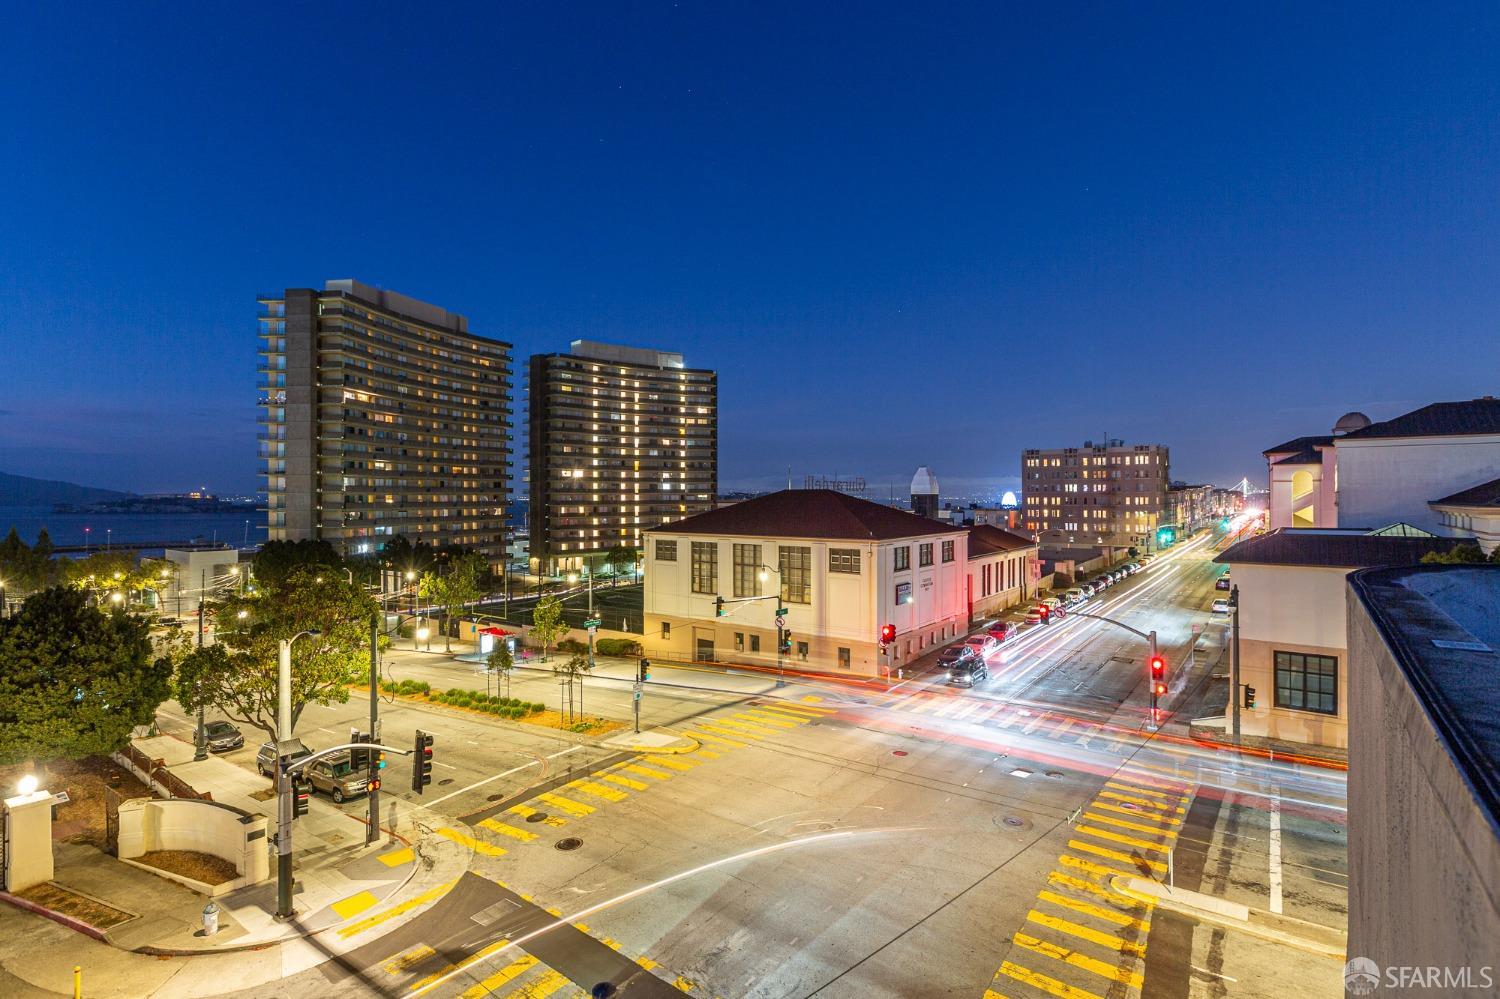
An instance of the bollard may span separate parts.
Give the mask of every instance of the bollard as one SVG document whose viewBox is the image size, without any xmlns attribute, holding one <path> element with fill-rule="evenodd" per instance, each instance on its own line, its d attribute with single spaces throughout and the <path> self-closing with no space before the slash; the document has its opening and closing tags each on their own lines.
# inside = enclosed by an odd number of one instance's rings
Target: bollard
<svg viewBox="0 0 1500 999">
<path fill-rule="evenodd" d="M 73 972 L 73 977 L 74 981 L 73 988 L 73 993 L 74 999 L 82 999 L 81 966 L 75 966 Z"/>
<path fill-rule="evenodd" d="M 207 937 L 214 935 L 217 931 L 220 910 L 211 899 L 205 906 L 202 911 L 203 935 Z"/>
</svg>

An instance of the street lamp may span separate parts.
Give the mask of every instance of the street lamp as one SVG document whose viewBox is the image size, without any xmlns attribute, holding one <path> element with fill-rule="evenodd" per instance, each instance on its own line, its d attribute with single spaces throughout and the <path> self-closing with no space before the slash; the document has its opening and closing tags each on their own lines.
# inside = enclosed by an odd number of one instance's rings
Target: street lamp
<svg viewBox="0 0 1500 999">
<path fill-rule="evenodd" d="M 414 633 L 414 643 L 413 650 L 417 652 L 417 644 L 420 642 L 427 642 L 427 651 L 430 651 L 430 628 L 423 626 L 416 629 Z"/>
<path fill-rule="evenodd" d="M 785 687 L 783 650 L 784 644 L 784 608 L 781 603 L 782 597 L 781 588 L 782 574 L 780 569 L 763 564 L 760 568 L 757 575 L 759 582 L 764 583 L 768 581 L 770 573 L 775 572 L 778 577 L 778 588 L 776 596 L 776 624 L 777 628 L 776 647 L 777 668 L 778 672 L 776 684 L 777 688 Z"/>
</svg>

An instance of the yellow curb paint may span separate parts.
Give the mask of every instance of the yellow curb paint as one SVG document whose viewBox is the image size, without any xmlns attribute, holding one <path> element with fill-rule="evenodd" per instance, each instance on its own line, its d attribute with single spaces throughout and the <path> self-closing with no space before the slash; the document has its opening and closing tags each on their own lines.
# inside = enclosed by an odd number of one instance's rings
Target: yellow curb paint
<svg viewBox="0 0 1500 999">
<path fill-rule="evenodd" d="M 340 936 L 346 939 L 387 920 L 404 914 L 435 900 L 450 890 L 457 881 L 449 881 L 397 905 L 386 911 L 366 918 L 350 926 L 340 928 L 338 932 Z"/>
<path fill-rule="evenodd" d="M 389 867 L 397 867 L 412 862 L 414 858 L 414 852 L 409 846 L 381 855 L 377 858 L 380 862 Z"/>
<path fill-rule="evenodd" d="M 378 900 L 370 891 L 361 891 L 361 892 L 332 904 L 331 908 L 343 919 L 349 919 L 367 910 L 377 904 Z"/>
<path fill-rule="evenodd" d="M 538 838 L 537 834 L 500 822 L 492 818 L 487 818 L 479 822 L 480 827 L 499 834 L 524 842 L 528 842 Z"/>
<path fill-rule="evenodd" d="M 437 829 L 438 835 L 464 846 L 483 856 L 496 857 L 507 855 L 508 851 L 504 848 L 496 846 L 470 836 L 458 830 L 450 828 Z"/>
</svg>

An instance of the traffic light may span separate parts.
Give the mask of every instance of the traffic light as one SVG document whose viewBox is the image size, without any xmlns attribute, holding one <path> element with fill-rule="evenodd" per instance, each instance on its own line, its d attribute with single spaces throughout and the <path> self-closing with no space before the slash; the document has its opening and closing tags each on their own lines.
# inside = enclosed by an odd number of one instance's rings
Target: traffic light
<svg viewBox="0 0 1500 999">
<path fill-rule="evenodd" d="M 787 655 L 791 652 L 792 644 L 791 640 L 792 634 L 789 629 L 782 632 L 780 652 Z"/>
<path fill-rule="evenodd" d="M 638 682 L 645 682 L 650 680 L 650 663 L 648 659 L 643 658 L 639 660 L 638 669 Z"/>
<path fill-rule="evenodd" d="M 387 764 L 385 754 L 382 750 L 376 753 L 370 776 L 368 780 L 367 789 L 371 791 L 376 791 L 380 789 L 384 770 Z"/>
<path fill-rule="evenodd" d="M 1163 682 L 1158 682 L 1154 684 L 1153 692 L 1158 697 L 1162 697 L 1166 695 L 1167 691 L 1167 685 Z"/>
<path fill-rule="evenodd" d="M 886 624 L 881 627 L 880 636 L 880 642 L 884 645 L 888 645 L 892 643 L 896 636 L 896 628 L 894 624 Z"/>
<path fill-rule="evenodd" d="M 715 600 L 715 617 L 721 617 L 725 616 L 725 612 L 724 607 L 725 601 L 722 596 L 717 596 Z"/>
<path fill-rule="evenodd" d="M 1165 669 L 1165 658 L 1159 655 L 1152 655 L 1149 660 L 1150 675 L 1153 681 L 1159 681 L 1164 679 Z"/>
<path fill-rule="evenodd" d="M 1040 614 L 1042 624 L 1050 624 L 1050 619 L 1051 609 L 1047 604 L 1040 604 L 1037 608 Z"/>
<path fill-rule="evenodd" d="M 292 793 L 293 819 L 306 815 L 309 807 L 310 791 L 310 785 L 294 776 Z"/>
<path fill-rule="evenodd" d="M 433 736 L 421 730 L 416 730 L 415 734 L 411 786 L 412 790 L 420 795 L 425 787 L 431 783 L 432 777 Z"/>
<path fill-rule="evenodd" d="M 350 758 L 351 766 L 354 770 L 364 769 L 369 766 L 369 751 L 364 749 L 356 748 L 351 750 Z M 350 743 L 362 744 L 375 741 L 357 729 L 351 729 L 350 736 Z"/>
<path fill-rule="evenodd" d="M 1243 699 L 1244 708 L 1252 710 L 1255 706 L 1255 699 L 1256 693 L 1255 688 L 1245 684 L 1244 693 L 1244 701 Z"/>
</svg>

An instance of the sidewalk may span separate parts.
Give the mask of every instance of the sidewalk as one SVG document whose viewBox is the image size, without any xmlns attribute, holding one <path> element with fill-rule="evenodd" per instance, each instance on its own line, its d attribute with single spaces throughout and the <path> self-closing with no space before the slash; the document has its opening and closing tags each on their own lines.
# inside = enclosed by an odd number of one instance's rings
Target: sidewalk
<svg viewBox="0 0 1500 999">
<path fill-rule="evenodd" d="M 270 880 L 219 897 L 219 933 L 207 938 L 201 932 L 204 897 L 173 881 L 115 859 L 90 846 L 56 842 L 54 884 L 120 911 L 118 924 L 82 934 L 10 905 L 0 905 L 0 982 L 8 976 L 42 989 L 70 995 L 72 965 L 85 965 L 89 995 L 206 995 L 256 987 L 317 965 L 395 929 L 416 916 L 468 868 L 471 850 L 431 831 L 445 823 L 424 809 L 402 804 L 376 844 L 364 846 L 365 823 L 314 797 L 307 813 L 295 824 L 295 918 L 284 923 L 274 920 L 277 890 L 273 855 Z M 217 757 L 194 763 L 192 746 L 170 736 L 136 740 L 136 746 L 200 790 L 210 791 L 215 801 L 274 817 L 274 799 L 258 800 L 270 782 Z"/>
</svg>

